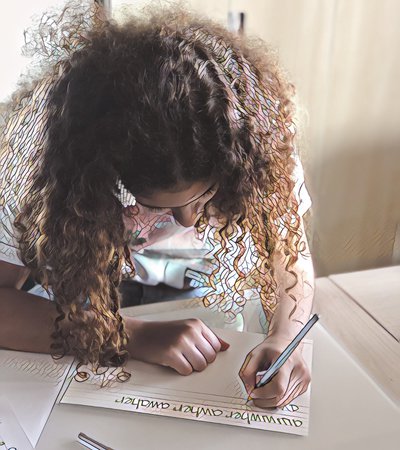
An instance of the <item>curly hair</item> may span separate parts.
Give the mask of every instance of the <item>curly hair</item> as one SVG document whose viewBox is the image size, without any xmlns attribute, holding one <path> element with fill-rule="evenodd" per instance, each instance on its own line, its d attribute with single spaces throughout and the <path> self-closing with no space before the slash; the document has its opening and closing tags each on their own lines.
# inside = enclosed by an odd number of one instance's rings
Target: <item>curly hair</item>
<svg viewBox="0 0 400 450">
<path fill-rule="evenodd" d="M 207 204 L 195 228 L 200 237 L 210 230 L 216 264 L 207 281 L 210 289 L 203 299 L 204 306 L 214 307 L 234 316 L 244 307 L 246 289 L 257 287 L 266 316 L 271 319 L 277 304 L 277 285 L 271 260 L 273 252 L 281 245 L 287 257 L 286 270 L 297 276 L 291 268 L 298 258 L 301 236 L 298 202 L 293 192 L 295 116 L 294 89 L 279 64 L 275 52 L 259 38 L 231 33 L 215 21 L 188 10 L 181 2 L 162 7 L 159 3 L 146 5 L 140 14 L 130 15 L 122 24 L 100 16 L 99 7 L 73 1 L 64 7 L 62 14 L 43 16 L 39 28 L 40 39 L 30 39 L 25 50 L 42 57 L 42 71 L 30 86 L 23 87 L 13 98 L 11 113 L 4 131 L 3 163 L 18 163 L 17 152 L 28 145 L 32 150 L 28 165 L 32 174 L 26 184 L 16 187 L 21 203 L 14 225 L 19 232 L 18 241 L 22 261 L 45 288 L 51 286 L 58 312 L 51 344 L 54 355 L 73 354 L 81 364 L 123 366 L 129 356 L 127 350 L 128 337 L 119 311 L 121 298 L 118 287 L 122 279 L 121 266 L 126 263 L 135 273 L 122 218 L 123 206 L 118 198 L 121 183 L 133 196 L 171 188 L 178 183 L 208 180 L 211 174 L 218 174 L 219 191 Z M 247 249 L 243 238 L 250 232 L 256 249 L 256 262 L 247 273 L 239 268 Z M 236 278 L 227 262 L 228 255 L 233 257 Z"/>
</svg>

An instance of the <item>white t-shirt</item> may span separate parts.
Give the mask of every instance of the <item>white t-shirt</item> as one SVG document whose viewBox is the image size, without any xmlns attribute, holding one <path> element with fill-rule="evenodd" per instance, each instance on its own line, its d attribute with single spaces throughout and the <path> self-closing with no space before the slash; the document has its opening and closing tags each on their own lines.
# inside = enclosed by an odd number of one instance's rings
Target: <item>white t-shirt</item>
<svg viewBox="0 0 400 450">
<path fill-rule="evenodd" d="M 167 236 L 159 239 L 154 243 L 132 254 L 135 266 L 140 269 L 133 279 L 149 285 L 155 285 L 162 282 L 177 288 L 183 288 L 185 274 L 196 276 L 192 271 L 208 272 L 208 267 L 205 263 L 204 256 L 211 248 L 207 237 L 202 241 L 197 239 L 194 227 L 186 228 L 177 223 L 172 216 L 167 217 L 161 216 L 158 225 L 162 225 Z M 312 202 L 305 184 L 303 167 L 299 156 L 294 154 L 295 166 L 293 176 L 295 197 L 299 203 L 298 215 L 302 216 L 310 209 Z M 247 231 L 244 241 L 247 249 L 246 260 L 240 268 L 246 273 L 254 262 L 256 251 L 251 235 Z M 134 198 L 125 195 L 125 205 L 134 204 Z M 282 234 L 286 231 L 282 225 L 280 229 Z M 208 227 L 208 232 L 212 234 L 212 228 Z"/>
<path fill-rule="evenodd" d="M 132 253 L 132 259 L 137 272 L 133 279 L 145 284 L 154 285 L 162 282 L 173 287 L 182 288 L 184 283 L 185 274 L 195 280 L 193 286 L 199 285 L 196 281 L 196 273 L 207 272 L 210 266 L 209 261 L 203 256 L 211 249 L 207 237 L 202 241 L 197 239 L 194 227 L 184 227 L 177 223 L 171 215 L 162 215 L 154 222 L 151 232 L 157 233 L 162 229 L 162 237 L 155 242 Z M 28 172 L 22 165 L 28 158 L 23 159 L 19 154 L 12 159 L 19 167 L 13 167 L 11 175 L 10 168 L 10 159 L 0 158 L 2 170 L 1 198 L 0 207 L 0 260 L 19 265 L 23 265 L 18 255 L 18 245 L 15 238 L 13 223 L 18 207 L 17 196 L 20 194 L 22 175 L 26 176 Z M 294 191 L 299 204 L 299 215 L 302 216 L 311 206 L 312 202 L 304 182 L 304 174 L 300 159 L 296 153 L 294 156 L 296 164 L 293 176 L 295 183 Z M 247 250 L 241 269 L 247 272 L 253 263 L 256 252 L 251 236 L 248 232 L 245 237 Z M 135 204 L 134 198 L 119 183 L 120 191 L 119 199 L 126 208 Z M 124 266 L 123 271 L 128 272 L 128 266 Z M 125 226 L 129 228 L 129 223 L 124 220 Z M 3 168 L 7 167 L 8 172 Z"/>
</svg>

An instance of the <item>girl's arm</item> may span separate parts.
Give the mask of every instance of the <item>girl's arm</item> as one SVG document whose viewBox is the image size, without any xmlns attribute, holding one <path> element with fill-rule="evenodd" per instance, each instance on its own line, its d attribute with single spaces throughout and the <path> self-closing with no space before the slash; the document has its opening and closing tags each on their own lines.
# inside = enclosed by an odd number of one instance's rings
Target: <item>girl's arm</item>
<svg viewBox="0 0 400 450">
<path fill-rule="evenodd" d="M 0 348 L 5 348 L 13 350 L 41 353 L 51 353 L 50 345 L 53 341 L 51 335 L 54 330 L 54 322 L 58 314 L 54 302 L 45 298 L 18 289 L 14 287 L 0 287 L 0 315 L 1 319 L 0 334 Z M 143 328 L 141 320 L 130 317 L 126 317 L 125 321 L 128 333 L 130 336 L 137 327 Z"/>
<path fill-rule="evenodd" d="M 195 370 L 199 371 L 203 370 L 215 359 L 218 352 L 226 350 L 230 345 L 216 336 L 202 321 L 195 319 L 180 320 L 163 322 L 144 321 L 131 317 L 124 317 L 125 328 L 130 340 L 128 346 L 128 351 L 133 358 L 148 362 L 171 367 L 183 375 L 188 375 Z M 0 262 L 0 348 L 23 351 L 42 353 L 51 353 L 52 333 L 54 329 L 54 322 L 58 314 L 55 303 L 48 299 L 19 290 L 22 283 L 17 271 L 19 266 Z"/>
<path fill-rule="evenodd" d="M 54 329 L 54 321 L 58 314 L 53 302 L 42 297 L 31 294 L 27 292 L 18 290 L 14 287 L 0 287 L 0 315 L 1 319 L 0 334 L 0 348 L 23 351 L 45 353 L 50 353 L 51 335 Z"/>
<path fill-rule="evenodd" d="M 287 294 L 284 289 L 291 287 L 296 281 L 295 276 L 284 269 L 288 259 L 281 250 L 275 252 L 272 262 L 278 283 L 278 304 L 269 326 L 268 335 L 264 341 L 248 353 L 239 373 L 248 393 L 257 407 L 266 408 L 277 407 L 282 408 L 290 403 L 298 396 L 306 392 L 311 380 L 310 370 L 307 366 L 302 356 L 302 342 L 275 376 L 266 385 L 256 389 L 257 372 L 265 369 L 276 360 L 308 320 L 311 312 L 314 292 L 314 273 L 313 266 L 302 221 L 300 229 L 303 233 L 302 240 L 305 246 L 303 253 L 298 255 L 298 261 L 289 269 L 297 274 L 298 282 Z M 296 298 L 296 302 L 292 299 L 291 294 Z"/>
<path fill-rule="evenodd" d="M 4 261 L 0 261 L 0 315 L 1 319 L 0 334 L 0 347 L 16 350 L 50 353 L 50 334 L 52 333 L 54 320 L 57 315 L 55 307 L 50 301 L 38 296 L 20 290 L 23 284 L 29 275 L 30 271 L 26 267 L 9 263 Z"/>
<path fill-rule="evenodd" d="M 279 290 L 277 295 L 279 295 L 277 308 L 269 326 L 268 337 L 272 336 L 288 340 L 292 340 L 310 318 L 314 294 L 314 270 L 311 256 L 304 228 L 303 221 L 301 217 L 301 225 L 302 237 L 301 242 L 304 242 L 305 248 L 302 253 L 299 253 L 297 262 L 289 269 L 293 271 L 297 274 L 298 280 L 297 285 L 286 294 L 284 289 L 293 285 L 296 281 L 294 275 L 285 270 L 288 259 L 281 251 L 276 252 L 273 262 Z M 289 317 L 295 305 L 294 299 L 289 296 L 293 294 L 297 301 L 297 307 L 290 319 Z"/>
<path fill-rule="evenodd" d="M 0 261 L 0 316 L 1 320 L 0 333 L 0 348 L 5 348 L 15 350 L 42 353 L 50 353 L 52 340 L 51 335 L 54 330 L 54 322 L 58 314 L 54 302 L 39 296 L 20 290 L 28 276 L 30 271 L 26 267 Z M 126 318 L 128 331 L 131 334 L 133 328 L 139 325 L 142 321 L 132 318 Z"/>
</svg>

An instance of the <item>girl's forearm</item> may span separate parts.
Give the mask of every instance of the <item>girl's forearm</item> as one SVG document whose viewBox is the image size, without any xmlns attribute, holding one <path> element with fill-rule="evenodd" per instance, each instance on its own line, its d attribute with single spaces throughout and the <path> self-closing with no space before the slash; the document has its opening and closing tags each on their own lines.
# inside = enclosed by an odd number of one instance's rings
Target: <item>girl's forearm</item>
<svg viewBox="0 0 400 450">
<path fill-rule="evenodd" d="M 54 302 L 33 294 L 13 288 L 0 287 L 0 348 L 23 351 L 43 353 L 51 353 L 50 344 L 52 343 L 51 334 L 54 330 L 54 321 L 58 314 L 56 310 Z"/>
<path fill-rule="evenodd" d="M 121 310 L 120 312 L 122 317 L 123 317 L 125 325 L 125 330 L 129 338 L 127 349 L 131 358 L 135 358 L 138 350 L 136 337 L 143 329 L 146 325 L 146 321 L 142 320 L 129 316 L 125 316 Z"/>
<path fill-rule="evenodd" d="M 54 322 L 58 314 L 54 302 L 39 296 L 13 288 L 6 288 L 2 287 L 0 290 L 0 348 L 22 351 L 51 354 L 51 344 L 54 340 L 50 337 L 54 330 Z M 135 353 L 135 331 L 140 330 L 144 321 L 130 317 L 125 317 L 126 330 L 130 338 L 128 346 L 128 350 L 133 356 Z"/>
<path fill-rule="evenodd" d="M 302 273 L 296 272 L 299 277 L 299 282 L 300 286 L 296 289 L 297 286 L 291 290 L 286 294 L 282 288 L 283 293 L 279 294 L 279 303 L 270 324 L 268 332 L 268 336 L 274 335 L 291 340 L 297 335 L 306 323 L 309 320 L 312 308 L 314 292 L 314 281 L 312 277 L 303 278 L 311 285 L 304 285 L 302 288 Z M 296 303 L 289 295 L 291 294 L 296 298 Z M 287 287 L 294 283 L 289 283 L 285 285 Z"/>
<path fill-rule="evenodd" d="M 286 260 L 285 256 L 281 252 L 274 260 L 274 265 L 277 281 L 279 288 L 277 308 L 269 326 L 268 335 L 292 340 L 309 320 L 312 309 L 315 288 L 314 275 L 314 270 L 311 255 L 306 241 L 306 250 L 303 252 L 306 256 L 299 253 L 297 262 L 289 269 L 297 274 L 297 284 L 286 293 L 285 289 L 293 285 L 296 280 L 293 274 L 287 272 L 285 268 Z M 291 296 L 292 295 L 296 298 L 296 302 Z"/>
</svg>

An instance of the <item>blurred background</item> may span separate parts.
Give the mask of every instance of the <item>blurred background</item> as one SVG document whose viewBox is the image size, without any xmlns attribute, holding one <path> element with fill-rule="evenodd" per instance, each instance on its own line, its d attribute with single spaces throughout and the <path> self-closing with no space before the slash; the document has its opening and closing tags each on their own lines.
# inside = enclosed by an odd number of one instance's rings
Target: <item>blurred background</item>
<svg viewBox="0 0 400 450">
<path fill-rule="evenodd" d="M 399 28 L 400 2 L 391 0 L 189 0 L 187 4 L 239 33 L 259 36 L 276 49 L 291 81 L 295 84 L 304 122 L 299 138 L 299 142 L 307 187 L 313 202 L 312 212 L 307 221 L 309 242 L 313 257 L 316 277 L 400 264 L 400 89 Z M 31 17 L 41 13 L 50 7 L 64 4 L 64 0 L 5 0 L 1 3 L 0 28 L 0 50 L 2 65 L 0 76 L 0 107 L 15 88 L 17 80 L 29 61 L 21 55 L 25 29 L 31 25 Z M 145 0 L 103 0 L 104 8 L 118 21 L 123 17 L 124 8 L 144 5 Z"/>
</svg>

